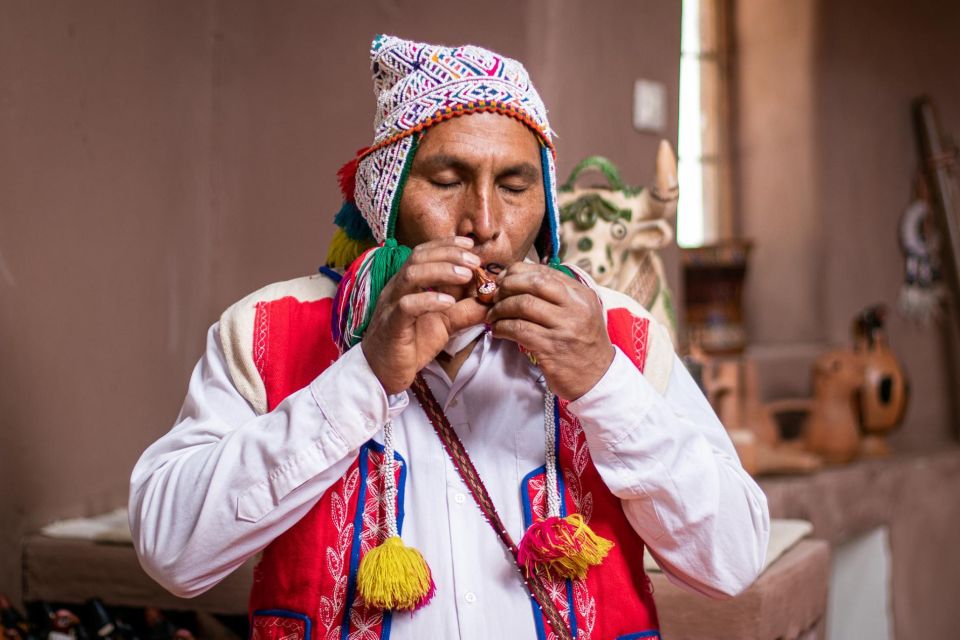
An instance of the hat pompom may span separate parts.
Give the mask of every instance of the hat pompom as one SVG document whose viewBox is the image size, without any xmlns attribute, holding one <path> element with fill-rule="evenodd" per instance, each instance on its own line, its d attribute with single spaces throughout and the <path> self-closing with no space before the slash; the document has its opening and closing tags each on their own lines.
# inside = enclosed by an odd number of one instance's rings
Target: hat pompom
<svg viewBox="0 0 960 640">
<path fill-rule="evenodd" d="M 338 183 L 345 202 L 355 203 L 356 175 L 361 157 L 369 150 L 369 147 L 365 147 L 358 150 L 353 159 L 344 164 L 337 172 Z"/>
<path fill-rule="evenodd" d="M 345 268 L 357 259 L 362 253 L 375 245 L 374 237 L 368 225 L 354 202 L 345 201 L 333 220 L 339 228 L 335 232 L 328 250 L 326 265 L 337 268 Z"/>
<path fill-rule="evenodd" d="M 360 563 L 357 578 L 357 588 L 361 596 L 368 605 L 385 610 L 415 610 L 427 604 L 436 592 L 430 569 L 420 552 L 415 548 L 406 546 L 399 536 L 393 536 L 365 554 Z"/>
<path fill-rule="evenodd" d="M 374 241 L 374 236 L 368 224 L 355 202 L 348 201 L 344 201 L 340 209 L 334 217 L 334 223 L 342 229 L 350 239 L 361 241 Z"/>
<path fill-rule="evenodd" d="M 334 234 L 329 247 L 326 259 L 327 266 L 340 269 L 344 268 L 349 265 L 365 251 L 371 247 L 371 243 L 367 241 L 352 239 L 344 229 L 337 229 Z"/>
<path fill-rule="evenodd" d="M 581 514 L 576 513 L 563 518 L 554 516 L 535 523 L 528 528 L 520 542 L 518 549 L 518 563 L 530 574 L 540 571 L 553 578 L 568 578 L 582 580 L 591 566 L 599 565 L 613 547 L 612 542 L 596 534 L 586 523 Z"/>
</svg>

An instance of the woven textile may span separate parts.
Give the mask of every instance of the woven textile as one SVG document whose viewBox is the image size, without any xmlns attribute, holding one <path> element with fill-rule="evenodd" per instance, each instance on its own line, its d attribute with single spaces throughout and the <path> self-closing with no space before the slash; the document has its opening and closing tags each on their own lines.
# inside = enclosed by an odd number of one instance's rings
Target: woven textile
<svg viewBox="0 0 960 640">
<path fill-rule="evenodd" d="M 414 42 L 390 36 L 376 36 L 371 47 L 371 67 L 377 104 L 373 145 L 363 152 L 357 171 L 354 195 L 357 206 L 379 244 L 392 235 L 398 203 L 414 143 L 414 136 L 435 124 L 457 116 L 480 112 L 499 113 L 523 122 L 534 132 L 547 151 L 542 157 L 548 214 L 556 215 L 556 175 L 551 132 L 545 108 L 525 69 L 519 62 L 476 46 L 448 47 Z M 551 238 L 551 254 L 556 252 L 558 243 Z"/>
</svg>

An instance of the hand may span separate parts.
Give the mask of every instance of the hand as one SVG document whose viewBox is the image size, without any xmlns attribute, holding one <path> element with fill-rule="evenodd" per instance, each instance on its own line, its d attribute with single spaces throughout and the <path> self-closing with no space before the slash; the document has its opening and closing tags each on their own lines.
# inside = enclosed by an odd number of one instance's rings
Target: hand
<svg viewBox="0 0 960 640">
<path fill-rule="evenodd" d="M 388 395 L 408 389 L 418 372 L 438 354 L 447 343 L 451 334 L 482 321 L 487 308 L 472 297 L 459 300 L 449 293 L 428 290 L 441 288 L 460 292 L 474 278 L 472 269 L 480 263 L 480 259 L 470 251 L 474 241 L 465 237 L 448 237 L 418 245 L 396 275 L 384 287 L 361 343 L 367 361 Z"/>
<path fill-rule="evenodd" d="M 554 269 L 543 265 L 519 262 L 512 265 L 500 275 L 493 306 L 485 319 L 492 328 L 494 337 L 513 340 L 535 355 L 549 387 L 556 395 L 567 400 L 575 400 L 591 389 L 606 372 L 613 360 L 615 351 L 607 333 L 602 307 L 595 292 L 578 281 Z"/>
</svg>

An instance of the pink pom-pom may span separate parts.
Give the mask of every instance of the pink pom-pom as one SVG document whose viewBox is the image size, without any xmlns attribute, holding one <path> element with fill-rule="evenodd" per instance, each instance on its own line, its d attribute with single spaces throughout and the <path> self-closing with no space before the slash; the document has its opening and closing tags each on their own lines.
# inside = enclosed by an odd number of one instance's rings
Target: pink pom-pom
<svg viewBox="0 0 960 640">
<path fill-rule="evenodd" d="M 559 517 L 550 517 L 533 524 L 527 529 L 518 547 L 518 563 L 530 572 L 538 565 L 542 565 L 577 552 L 579 548 L 575 538 L 576 528 L 564 519 Z"/>
<path fill-rule="evenodd" d="M 430 581 L 429 588 L 427 592 L 417 603 L 412 610 L 415 611 L 427 605 L 431 601 L 435 594 L 436 590 L 436 586 L 434 581 L 432 577 L 432 572 L 430 572 Z M 429 572 L 429 566 L 428 569 Z"/>
<path fill-rule="evenodd" d="M 585 578 L 590 567 L 600 564 L 613 546 L 612 542 L 595 534 L 586 523 L 581 514 L 575 513 L 564 518 L 550 517 L 529 527 L 521 540 L 518 550 L 518 562 L 528 573 L 541 572 L 551 578 L 569 578 L 581 580 Z"/>
</svg>

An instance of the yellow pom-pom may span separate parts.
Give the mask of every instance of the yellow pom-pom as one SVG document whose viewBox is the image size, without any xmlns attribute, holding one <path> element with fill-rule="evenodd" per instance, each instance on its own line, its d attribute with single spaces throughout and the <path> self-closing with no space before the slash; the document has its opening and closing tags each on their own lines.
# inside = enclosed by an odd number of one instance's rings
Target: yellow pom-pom
<svg viewBox="0 0 960 640">
<path fill-rule="evenodd" d="M 344 268 L 348 266 L 365 251 L 374 245 L 373 241 L 352 240 L 343 229 L 338 228 L 335 232 L 328 250 L 326 261 L 327 265 L 338 268 Z"/>
<path fill-rule="evenodd" d="M 400 537 L 394 535 L 366 554 L 360 564 L 357 577 L 358 592 L 366 603 L 373 607 L 388 610 L 414 610 L 424 605 L 432 598 L 435 589 L 430 569 L 419 551 L 404 544 Z"/>
</svg>

